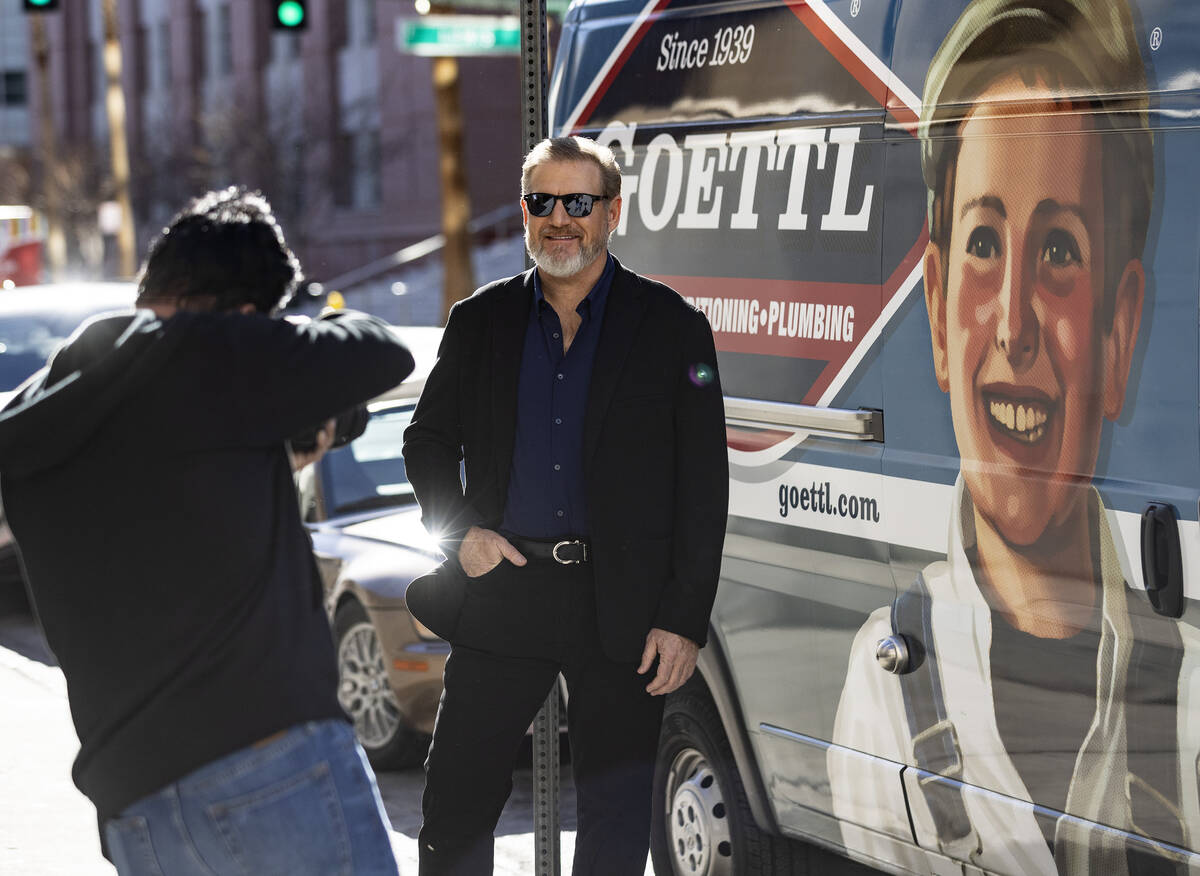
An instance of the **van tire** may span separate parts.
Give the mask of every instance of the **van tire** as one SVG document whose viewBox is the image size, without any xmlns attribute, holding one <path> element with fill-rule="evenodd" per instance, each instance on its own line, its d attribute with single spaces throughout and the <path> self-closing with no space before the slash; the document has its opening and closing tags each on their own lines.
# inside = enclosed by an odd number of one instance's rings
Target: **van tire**
<svg viewBox="0 0 1200 876">
<path fill-rule="evenodd" d="M 651 828 L 651 855 L 656 876 L 768 876 L 793 873 L 793 846 L 787 839 L 763 833 L 755 823 L 726 733 L 714 704 L 703 694 L 689 687 L 667 699 L 655 768 Z"/>
</svg>

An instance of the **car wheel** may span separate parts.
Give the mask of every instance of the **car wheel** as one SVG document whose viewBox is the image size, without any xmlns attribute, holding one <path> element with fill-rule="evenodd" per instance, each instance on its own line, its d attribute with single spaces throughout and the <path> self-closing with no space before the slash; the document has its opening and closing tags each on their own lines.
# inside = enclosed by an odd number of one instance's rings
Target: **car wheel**
<svg viewBox="0 0 1200 876">
<path fill-rule="evenodd" d="M 396 769 L 421 763 L 428 749 L 429 737 L 412 729 L 406 724 L 389 681 L 382 648 L 375 629 L 361 603 L 350 599 L 337 608 L 334 620 L 339 688 L 338 698 L 341 705 L 353 721 L 356 735 L 373 767 L 380 769 Z"/>
<path fill-rule="evenodd" d="M 656 876 L 752 876 L 793 872 L 791 843 L 784 838 L 765 834 L 755 825 L 733 755 L 716 708 L 705 695 L 686 690 L 667 699 L 654 776 L 651 851 Z"/>
</svg>

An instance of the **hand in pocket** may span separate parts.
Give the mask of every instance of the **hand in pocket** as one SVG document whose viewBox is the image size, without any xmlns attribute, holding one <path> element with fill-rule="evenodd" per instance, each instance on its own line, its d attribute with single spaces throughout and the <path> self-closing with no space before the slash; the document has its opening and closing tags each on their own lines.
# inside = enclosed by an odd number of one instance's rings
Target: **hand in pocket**
<svg viewBox="0 0 1200 876">
<path fill-rule="evenodd" d="M 511 543 L 497 532 L 472 526 L 462 541 L 459 554 L 459 562 L 468 578 L 478 578 L 493 570 L 506 558 L 516 566 L 524 566 L 527 560 Z"/>
</svg>

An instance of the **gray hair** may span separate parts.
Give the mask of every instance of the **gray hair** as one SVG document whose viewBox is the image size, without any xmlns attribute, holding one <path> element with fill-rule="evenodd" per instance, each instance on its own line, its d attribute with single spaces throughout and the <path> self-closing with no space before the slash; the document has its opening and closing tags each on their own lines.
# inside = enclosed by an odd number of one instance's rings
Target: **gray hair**
<svg viewBox="0 0 1200 876">
<path fill-rule="evenodd" d="M 521 191 L 522 195 L 529 193 L 530 180 L 534 169 L 542 164 L 562 162 L 592 162 L 600 169 L 603 190 L 598 193 L 612 200 L 621 195 L 621 170 L 612 150 L 589 139 L 577 136 L 546 138 L 534 146 L 526 156 L 522 166 Z"/>
</svg>

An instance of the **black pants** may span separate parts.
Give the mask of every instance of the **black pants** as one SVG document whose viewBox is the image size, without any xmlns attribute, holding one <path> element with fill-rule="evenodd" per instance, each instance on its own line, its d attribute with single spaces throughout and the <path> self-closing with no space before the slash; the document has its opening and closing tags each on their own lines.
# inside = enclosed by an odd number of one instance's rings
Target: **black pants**
<svg viewBox="0 0 1200 876">
<path fill-rule="evenodd" d="M 421 876 L 490 876 L 493 868 L 493 831 L 512 788 L 512 769 L 525 732 L 562 671 L 569 689 L 568 726 L 577 798 L 577 831 L 573 869 L 574 876 L 642 876 L 648 849 L 653 769 L 664 699 L 644 692 L 653 674 L 637 675 L 637 663 L 614 662 L 602 653 L 596 626 L 594 585 L 589 567 L 534 560 L 520 569 L 506 563 L 471 583 L 457 640 L 446 663 L 443 691 L 427 765 L 419 848 Z"/>
</svg>

